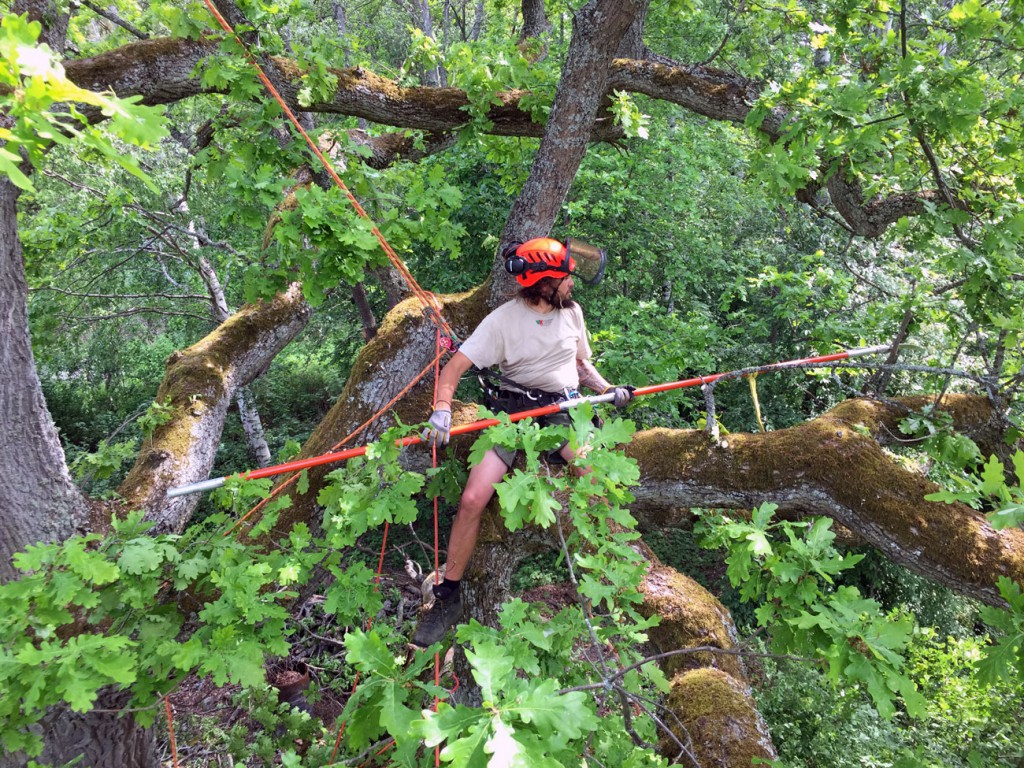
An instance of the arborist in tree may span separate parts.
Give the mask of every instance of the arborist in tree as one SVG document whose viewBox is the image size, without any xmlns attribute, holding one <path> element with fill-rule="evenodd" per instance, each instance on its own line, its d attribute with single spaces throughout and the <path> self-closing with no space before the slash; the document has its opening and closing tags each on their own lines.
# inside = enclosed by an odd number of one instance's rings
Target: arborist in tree
<svg viewBox="0 0 1024 768">
<path fill-rule="evenodd" d="M 505 253 L 505 268 L 521 285 L 518 296 L 489 313 L 441 371 L 429 427 L 422 436 L 430 444 L 448 444 L 452 422 L 451 403 L 460 378 L 472 365 L 484 370 L 497 365 L 501 375 L 492 375 L 491 386 L 485 381 L 485 403 L 491 410 L 512 413 L 578 397 L 580 385 L 602 394 L 614 390 L 614 406 L 623 408 L 632 398 L 632 387 L 610 385 L 590 362 L 591 353 L 581 307 L 571 299 L 575 276 L 588 284 L 597 284 L 603 276 L 606 258 L 604 250 L 570 238 L 564 244 L 552 238 L 537 238 L 510 246 Z M 450 534 L 443 582 L 432 587 L 435 599 L 432 608 L 421 616 L 412 643 L 425 648 L 441 640 L 448 628 L 455 624 L 461 613 L 460 581 L 476 544 L 482 513 L 515 459 L 516 451 L 497 446 L 487 451 L 480 463 L 471 469 Z M 565 411 L 539 418 L 540 425 L 569 425 L 570 416 Z M 555 461 L 570 463 L 575 455 L 567 442 L 550 454 Z"/>
</svg>

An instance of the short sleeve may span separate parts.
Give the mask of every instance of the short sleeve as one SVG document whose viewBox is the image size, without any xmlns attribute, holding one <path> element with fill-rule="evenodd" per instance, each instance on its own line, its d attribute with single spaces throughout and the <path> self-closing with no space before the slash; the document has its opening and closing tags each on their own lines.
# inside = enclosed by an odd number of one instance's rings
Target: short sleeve
<svg viewBox="0 0 1024 768">
<path fill-rule="evenodd" d="M 580 329 L 579 340 L 577 346 L 577 360 L 589 360 L 593 354 L 589 344 L 588 335 L 582 311 L 578 304 L 574 307 L 577 315 Z"/>
</svg>

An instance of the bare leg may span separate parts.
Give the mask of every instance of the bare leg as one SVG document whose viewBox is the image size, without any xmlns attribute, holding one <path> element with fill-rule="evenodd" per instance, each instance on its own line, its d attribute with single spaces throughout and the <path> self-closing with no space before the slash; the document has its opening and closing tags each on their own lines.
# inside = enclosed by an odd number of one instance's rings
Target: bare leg
<svg viewBox="0 0 1024 768">
<path fill-rule="evenodd" d="M 471 469 L 467 483 L 462 495 L 458 511 L 454 521 L 448 545 L 445 578 L 455 580 L 461 579 L 476 544 L 482 513 L 495 492 L 494 486 L 501 481 L 509 469 L 493 450 L 488 450 L 479 464 Z"/>
</svg>

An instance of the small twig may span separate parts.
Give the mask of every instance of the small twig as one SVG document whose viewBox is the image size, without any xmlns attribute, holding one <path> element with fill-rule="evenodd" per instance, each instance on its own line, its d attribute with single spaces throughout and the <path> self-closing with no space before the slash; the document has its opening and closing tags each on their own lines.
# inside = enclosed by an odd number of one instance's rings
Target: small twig
<svg viewBox="0 0 1024 768">
<path fill-rule="evenodd" d="M 580 592 L 580 586 L 575 574 L 572 556 L 568 549 L 561 521 L 561 515 L 555 515 L 560 546 L 567 566 L 571 582 L 582 609 L 582 614 L 594 647 L 597 652 L 602 673 L 607 677 L 609 669 L 599 640 L 590 618 L 590 614 L 584 598 Z"/>
<path fill-rule="evenodd" d="M 76 182 L 58 173 L 51 170 L 43 169 L 42 172 L 45 176 L 59 180 L 65 183 L 73 188 L 85 191 L 101 199 L 105 199 L 106 195 L 94 188 L 88 186 L 79 182 Z"/>
<path fill-rule="evenodd" d="M 343 642 L 315 633 L 307 627 L 302 621 L 297 622 L 308 635 L 318 640 L 338 647 L 344 648 L 346 647 Z"/>
<path fill-rule="evenodd" d="M 959 342 L 958 346 L 953 354 L 950 365 L 954 365 L 958 359 L 969 337 L 978 330 L 978 325 L 977 321 L 972 322 L 963 338 Z M 941 405 L 943 399 L 953 377 L 951 374 L 946 374 L 942 387 L 936 399 L 936 406 Z"/>
<path fill-rule="evenodd" d="M 710 653 L 746 657 L 770 658 L 806 662 L 818 662 L 815 658 L 750 651 L 741 648 L 725 649 L 713 646 L 697 646 L 669 651 L 647 657 L 629 666 L 620 669 L 599 683 L 593 683 L 562 689 L 556 692 L 559 695 L 574 692 L 600 689 L 618 681 L 627 674 L 649 663 L 680 655 L 685 655 L 697 653 Z"/>
<path fill-rule="evenodd" d="M 64 314 L 57 315 L 62 319 L 74 322 L 98 322 L 142 314 L 153 314 L 157 315 L 189 317 L 209 322 L 209 316 L 195 314 L 193 313 L 159 309 L 150 307 L 140 307 L 117 312 L 113 312 L 103 315 L 89 315 L 79 316 Z"/>
<path fill-rule="evenodd" d="M 79 0 L 83 6 L 88 8 L 98 15 L 110 21 L 116 25 L 126 30 L 139 39 L 149 39 L 149 35 L 133 25 L 115 13 L 102 8 L 87 0 Z"/>
<path fill-rule="evenodd" d="M 71 291 L 53 286 L 43 286 L 36 288 L 31 288 L 30 292 L 52 291 L 63 295 L 80 298 L 113 299 L 142 299 L 163 298 L 173 300 L 191 300 L 209 301 L 209 297 L 204 295 L 190 294 L 170 294 L 157 292 L 144 294 L 109 294 L 91 293 Z"/>
<path fill-rule="evenodd" d="M 362 764 L 363 760 L 371 755 L 376 750 L 381 751 L 395 741 L 393 737 L 388 737 L 370 746 L 360 754 L 348 759 L 341 764 L 349 765 L 356 764 Z"/>
<path fill-rule="evenodd" d="M 413 524 L 409 523 L 407 526 L 415 544 L 419 546 L 424 557 L 428 563 L 433 563 L 434 547 L 430 544 L 423 541 L 418 535 Z M 438 556 L 442 553 L 438 552 Z"/>
<path fill-rule="evenodd" d="M 647 698 L 635 693 L 630 693 L 631 700 L 681 749 L 672 763 L 678 763 L 680 757 L 686 755 L 697 768 L 701 768 L 694 751 L 692 739 L 687 728 L 675 712 Z M 662 709 L 668 712 L 686 737 L 687 743 L 683 743 L 669 725 L 660 717 L 643 704 L 651 704 L 654 708 Z"/>
</svg>

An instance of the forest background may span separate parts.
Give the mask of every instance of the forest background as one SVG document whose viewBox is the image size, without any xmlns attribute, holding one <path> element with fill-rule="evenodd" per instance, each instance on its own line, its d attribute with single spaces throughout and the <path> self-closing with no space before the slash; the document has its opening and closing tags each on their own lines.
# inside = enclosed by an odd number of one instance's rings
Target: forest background
<svg viewBox="0 0 1024 768">
<path fill-rule="evenodd" d="M 460 765 L 748 765 L 759 759 L 785 766 L 1017 766 L 1023 758 L 1024 457 L 1019 448 L 1024 220 L 1020 117 L 1024 6 L 1019 2 L 914 3 L 550 2 L 215 2 L 240 36 L 222 35 L 208 8 L 198 2 L 16 3 L 6 5 L 1 33 L 3 94 L 0 448 L 3 561 L 2 737 L 5 764 L 159 765 L 432 763 Z M 604 245 L 611 261 L 603 284 L 579 290 L 599 368 L 609 380 L 636 386 L 869 344 L 892 343 L 889 357 L 836 368 L 782 372 L 639 400 L 596 430 L 580 419 L 570 438 L 588 445 L 596 484 L 543 470 L 536 454 L 561 436 L 509 424 L 456 443 L 435 471 L 427 451 L 392 446 L 429 413 L 429 377 L 357 439 L 376 440 L 368 461 L 306 474 L 240 528 L 236 520 L 272 487 L 232 482 L 220 493 L 166 500 L 172 486 L 327 450 L 385 405 L 436 356 L 434 318 L 401 282 L 371 228 L 321 169 L 256 77 L 245 51 L 251 51 L 386 238 L 461 337 L 510 289 L 496 256 L 508 241 L 549 233 Z M 467 587 L 469 616 L 452 659 L 407 650 L 421 576 L 435 566 L 432 495 L 440 495 L 441 542 L 468 455 L 512 438 L 527 441 L 525 464 L 505 485 Z M 314 670 L 307 713 L 276 705 L 264 668 L 295 656 Z M 464 423 L 479 415 L 470 381 L 455 412 Z"/>
</svg>

